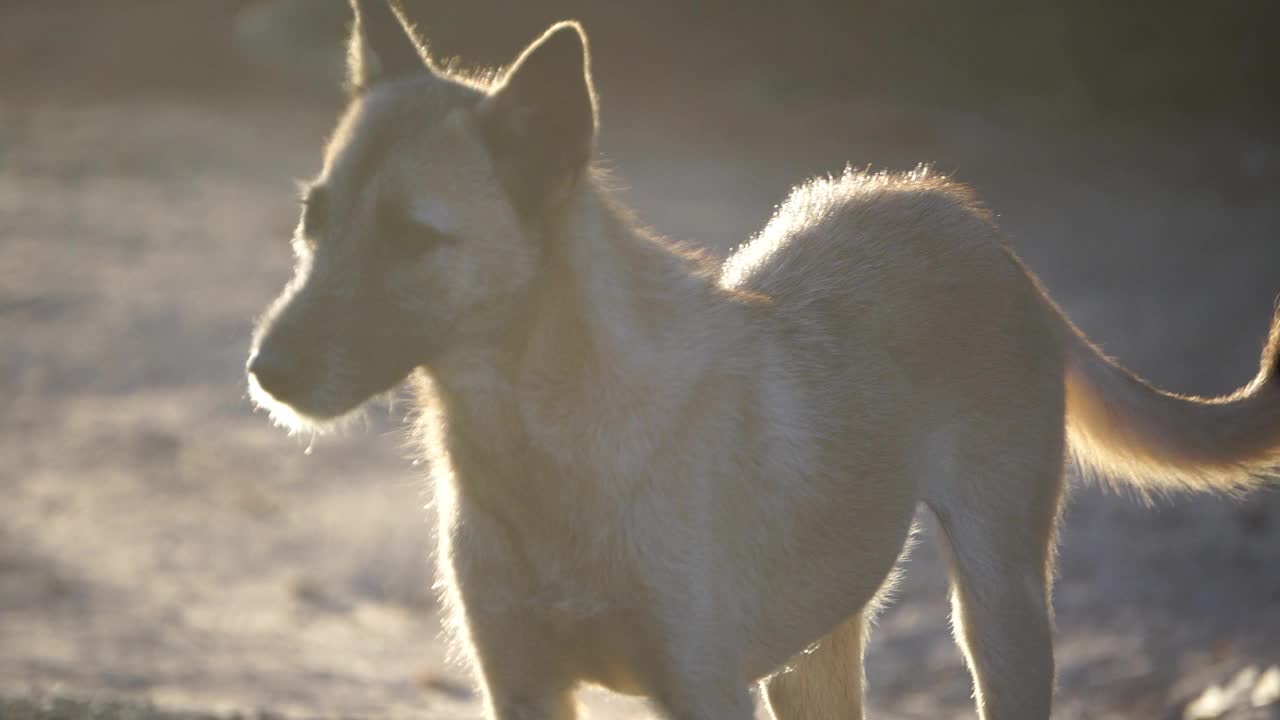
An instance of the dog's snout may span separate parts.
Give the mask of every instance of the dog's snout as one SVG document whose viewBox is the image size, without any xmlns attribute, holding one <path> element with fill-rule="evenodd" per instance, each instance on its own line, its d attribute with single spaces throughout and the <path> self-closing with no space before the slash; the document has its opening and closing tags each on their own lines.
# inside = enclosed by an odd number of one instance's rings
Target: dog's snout
<svg viewBox="0 0 1280 720">
<path fill-rule="evenodd" d="M 302 377 L 298 363 L 289 354 L 264 348 L 260 348 L 251 355 L 246 366 L 247 372 L 256 378 L 259 385 L 270 394 L 277 397 L 289 396 L 301 387 Z"/>
</svg>

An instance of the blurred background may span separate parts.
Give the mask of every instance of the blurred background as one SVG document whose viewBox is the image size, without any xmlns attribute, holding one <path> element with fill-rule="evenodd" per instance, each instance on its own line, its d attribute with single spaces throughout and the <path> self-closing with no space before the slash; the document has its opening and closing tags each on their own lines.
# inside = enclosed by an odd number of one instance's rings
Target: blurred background
<svg viewBox="0 0 1280 720">
<path fill-rule="evenodd" d="M 269 712 L 283 717 L 476 718 L 480 708 L 465 672 L 447 662 L 430 587 L 432 540 L 423 468 L 413 466 L 400 425 L 408 404 L 385 406 L 341 438 L 290 438 L 250 409 L 241 372 L 253 320 L 291 274 L 287 239 L 297 218 L 294 182 L 318 170 L 320 146 L 343 101 L 338 88 L 347 8 L 338 0 L 6 0 L 0 9 L 0 507 L 0 717 L 140 712 L 82 705 L 122 700 L 180 713 Z M 406 2 L 437 56 L 469 67 L 504 64 L 551 21 L 577 16 L 590 32 L 602 107 L 601 152 L 643 218 L 665 233 L 724 253 L 759 228 L 795 182 L 846 166 L 907 169 L 924 160 L 978 188 L 1016 248 L 1073 318 L 1113 356 L 1167 389 L 1220 394 L 1250 378 L 1280 290 L 1280 152 L 1275 73 L 1280 64 L 1280 3 L 1218 2 L 825 1 L 773 3 L 588 0 Z M 1280 718 L 1280 539 L 1280 491 L 1236 501 L 1173 497 L 1151 507 L 1078 482 L 1061 539 L 1058 609 L 1059 718 Z M 973 718 L 968 679 L 948 631 L 944 571 L 925 530 L 899 592 L 873 635 L 868 666 L 872 718 Z M 641 705 L 592 695 L 596 718 L 644 717 Z"/>
</svg>

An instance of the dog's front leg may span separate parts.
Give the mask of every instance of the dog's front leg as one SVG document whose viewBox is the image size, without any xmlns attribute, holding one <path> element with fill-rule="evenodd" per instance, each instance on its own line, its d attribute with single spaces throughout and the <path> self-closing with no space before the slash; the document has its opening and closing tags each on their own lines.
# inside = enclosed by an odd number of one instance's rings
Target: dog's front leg
<svg viewBox="0 0 1280 720">
<path fill-rule="evenodd" d="M 709 646 L 695 647 L 691 645 L 672 648 L 673 655 L 654 693 L 653 700 L 660 712 L 671 720 L 750 720 L 754 715 L 754 705 L 749 690 L 738 672 L 737 664 L 720 654 L 709 652 Z"/>
<path fill-rule="evenodd" d="M 516 614 L 476 618 L 468 624 L 471 649 L 486 708 L 486 717 L 495 720 L 573 720 L 577 715 L 576 699 L 574 694 L 576 679 L 567 672 L 556 641 L 541 630 L 534 619 Z"/>
<path fill-rule="evenodd" d="M 493 720 L 572 720 L 577 716 L 574 692 L 578 678 L 570 671 L 562 639 L 546 625 L 546 620 L 534 611 L 538 605 L 530 601 L 532 590 L 527 578 L 528 568 L 510 550 L 509 540 L 487 514 L 472 511 L 464 516 L 450 512 L 449 497 L 445 496 L 441 513 L 441 585 L 451 614 L 455 637 L 470 660 L 484 700 L 486 718 Z"/>
<path fill-rule="evenodd" d="M 739 644 L 742 635 L 722 609 L 681 592 L 655 601 L 653 622 L 654 636 L 660 639 L 655 666 L 650 669 L 650 696 L 660 713 L 671 720 L 750 720 L 754 715 L 754 704 L 743 674 Z M 702 579 L 689 578 L 676 588 L 691 588 L 706 580 L 705 575 Z"/>
<path fill-rule="evenodd" d="M 577 701 L 571 688 L 544 686 L 530 688 L 524 684 L 515 685 L 485 681 L 486 716 L 495 720 L 574 720 L 577 716 Z"/>
<path fill-rule="evenodd" d="M 691 687 L 671 688 L 662 696 L 654 699 L 658 707 L 664 715 L 672 720 L 751 720 L 754 716 L 754 706 L 749 692 L 745 686 L 734 685 L 723 687 L 698 690 Z"/>
</svg>

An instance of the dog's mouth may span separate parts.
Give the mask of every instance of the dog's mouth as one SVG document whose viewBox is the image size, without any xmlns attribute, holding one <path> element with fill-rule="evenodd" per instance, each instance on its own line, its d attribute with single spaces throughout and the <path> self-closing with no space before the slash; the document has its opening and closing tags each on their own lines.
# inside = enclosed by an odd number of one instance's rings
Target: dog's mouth
<svg viewBox="0 0 1280 720">
<path fill-rule="evenodd" d="M 371 399 L 392 390 L 406 378 L 413 368 L 358 368 L 354 364 L 332 360 L 311 366 L 286 361 L 283 357 L 257 348 L 250 355 L 246 368 L 250 396 L 255 405 L 268 411 L 273 421 L 293 431 L 328 429 L 356 412 Z"/>
</svg>

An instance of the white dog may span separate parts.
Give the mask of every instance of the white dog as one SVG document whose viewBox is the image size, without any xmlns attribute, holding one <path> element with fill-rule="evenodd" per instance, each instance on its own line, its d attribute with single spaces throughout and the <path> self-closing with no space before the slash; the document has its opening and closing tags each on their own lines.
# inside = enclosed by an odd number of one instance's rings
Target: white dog
<svg viewBox="0 0 1280 720">
<path fill-rule="evenodd" d="M 954 588 L 954 619 L 985 720 L 1042 720 L 1049 716 L 1054 674 L 1049 600 L 1054 537 L 1068 452 L 1088 470 L 1146 488 L 1241 492 L 1272 476 L 1280 460 L 1280 394 L 1276 380 L 1280 332 L 1273 330 L 1255 380 L 1227 398 L 1190 398 L 1155 389 L 1098 353 L 1049 300 L 964 187 L 922 170 L 904 175 L 852 173 L 799 186 L 760 235 L 718 267 L 649 233 L 608 193 L 591 168 L 597 120 L 585 36 L 575 23 L 555 25 L 494 82 L 455 77 L 433 67 L 421 44 L 385 4 L 358 1 L 351 56 L 352 98 L 310 191 L 296 237 L 297 275 L 261 322 L 249 368 L 254 397 L 292 423 L 335 419 L 412 375 L 421 391 L 423 443 L 434 467 L 440 522 L 442 587 L 495 719 L 571 718 L 582 681 L 650 697 L 666 716 L 689 720 L 746 720 L 753 711 L 748 687 L 761 681 L 777 718 L 861 718 L 863 626 L 904 546 L 917 504 L 926 503 L 944 529 Z"/>
</svg>

